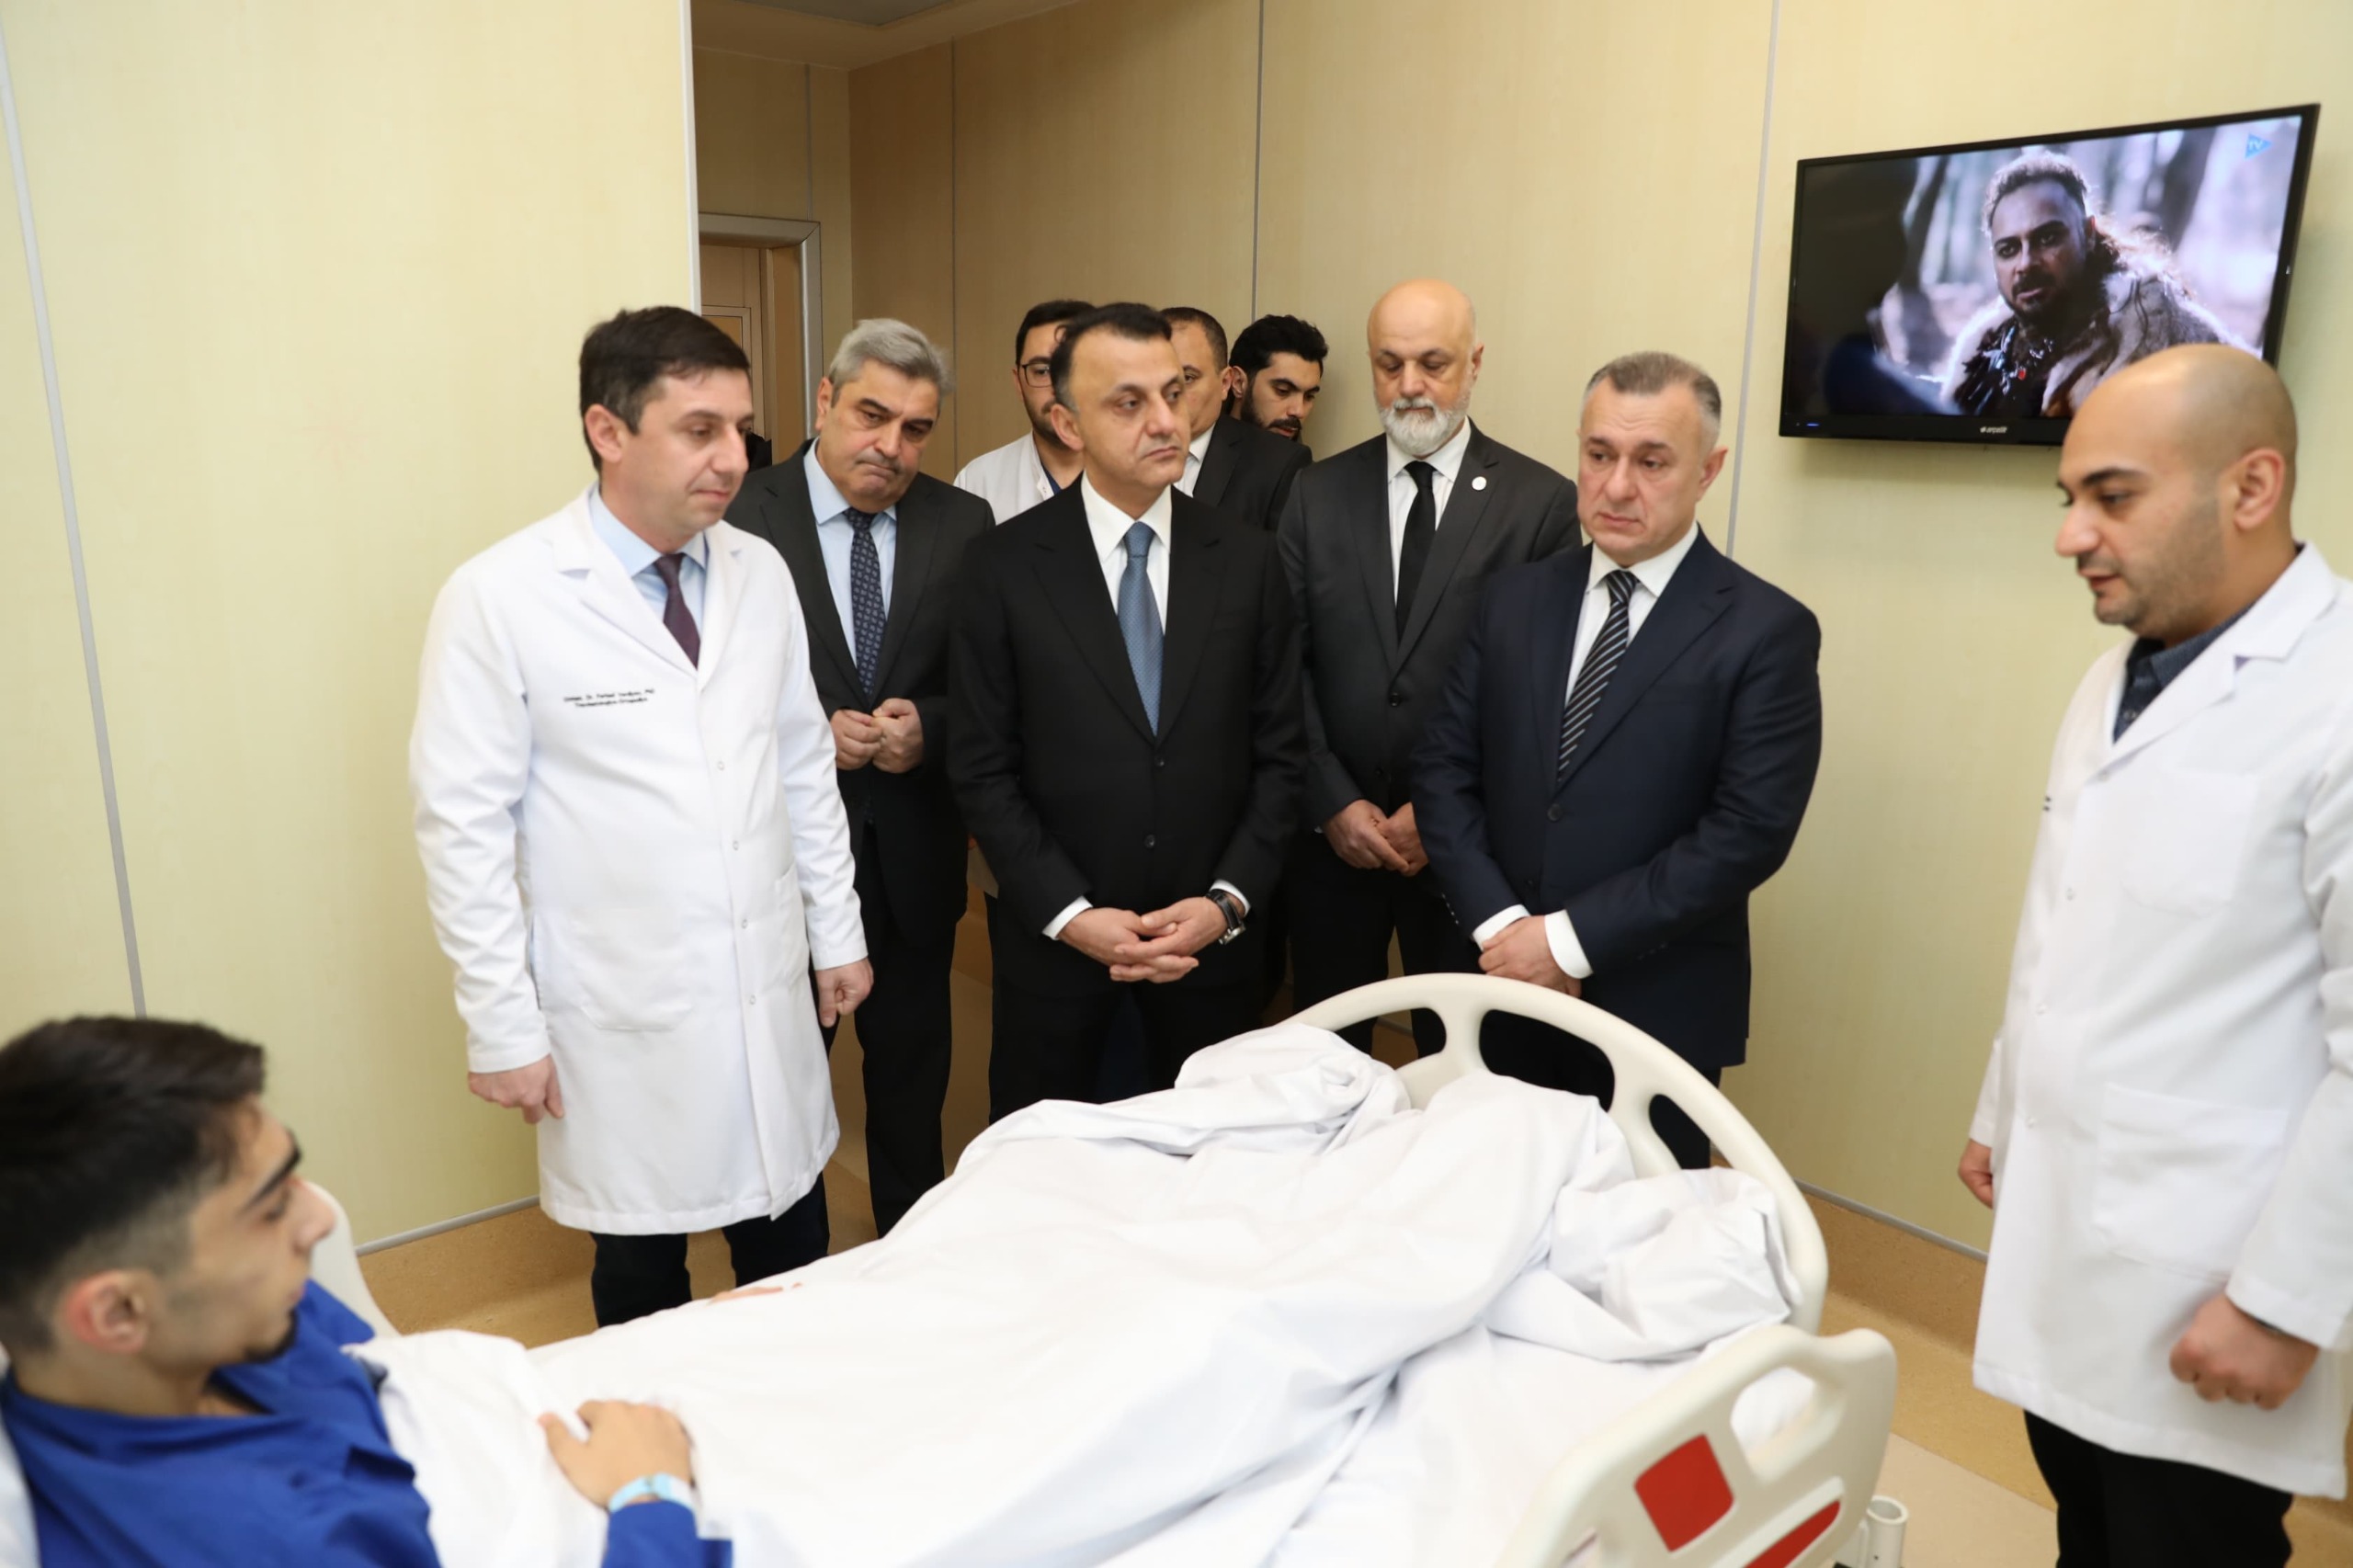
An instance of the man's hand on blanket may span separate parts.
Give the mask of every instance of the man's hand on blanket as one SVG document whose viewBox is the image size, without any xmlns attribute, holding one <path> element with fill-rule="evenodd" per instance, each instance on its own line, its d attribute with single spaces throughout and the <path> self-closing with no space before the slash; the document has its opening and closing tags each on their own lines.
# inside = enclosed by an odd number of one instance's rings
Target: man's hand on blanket
<svg viewBox="0 0 2353 1568">
<path fill-rule="evenodd" d="M 849 965 L 816 970 L 812 979 L 820 1023 L 829 1028 L 852 1012 L 864 1001 L 871 989 L 872 976 L 870 961 L 861 959 Z"/>
<path fill-rule="evenodd" d="M 1492 938 L 1480 954 L 1480 966 L 1484 973 L 1532 983 L 1574 996 L 1581 994 L 1581 983 L 1565 973 L 1554 960 L 1542 916 L 1529 915 L 1513 922 Z"/>
<path fill-rule="evenodd" d="M 2170 1368 L 2177 1380 L 2191 1384 L 2201 1399 L 2211 1403 L 2224 1399 L 2275 1410 L 2295 1392 L 2316 1361 L 2317 1346 L 2259 1321 L 2237 1307 L 2225 1294 L 2217 1294 L 2201 1306 L 2170 1354 Z"/>
<path fill-rule="evenodd" d="M 1966 1143 L 1958 1172 L 1960 1178 L 1973 1196 L 1989 1210 L 1995 1205 L 1995 1186 L 1990 1146 L 1972 1140 Z"/>
<path fill-rule="evenodd" d="M 590 1431 L 586 1442 L 574 1437 L 561 1418 L 551 1413 L 540 1417 L 551 1454 L 567 1479 L 585 1498 L 600 1507 L 606 1506 L 614 1494 L 633 1480 L 661 1472 L 692 1483 L 691 1446 L 677 1416 L 656 1406 L 599 1400 L 580 1406 L 577 1415 Z"/>
<path fill-rule="evenodd" d="M 1196 966 L 1197 960 L 1178 953 L 1140 961 L 1127 955 L 1144 950 L 1160 932 L 1145 928 L 1142 917 L 1131 911 L 1096 906 L 1080 912 L 1064 925 L 1058 938 L 1107 967 L 1113 980 L 1124 983 L 1175 979 Z"/>
<path fill-rule="evenodd" d="M 521 1109 L 527 1124 L 535 1124 L 545 1115 L 561 1119 L 564 1114 L 563 1098 L 552 1055 L 520 1068 L 488 1074 L 468 1073 L 468 1086 L 473 1094 L 500 1108 Z"/>
</svg>

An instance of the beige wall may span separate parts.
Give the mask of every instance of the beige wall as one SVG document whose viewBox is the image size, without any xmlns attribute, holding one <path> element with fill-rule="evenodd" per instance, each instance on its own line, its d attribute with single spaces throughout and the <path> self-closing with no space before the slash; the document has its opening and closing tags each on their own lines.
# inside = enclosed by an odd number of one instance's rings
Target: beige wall
<svg viewBox="0 0 2353 1568">
<path fill-rule="evenodd" d="M 820 365 L 852 324 L 853 226 L 851 210 L 849 74 L 843 70 L 698 47 L 692 51 L 697 204 L 706 213 L 816 222 L 819 226 L 819 283 L 824 341 L 816 358 Z M 779 450 L 788 453 L 806 431 L 777 434 Z"/>
<path fill-rule="evenodd" d="M 956 326 L 954 271 L 953 58 L 945 43 L 847 74 L 851 120 L 858 128 L 850 145 L 854 245 L 861 261 L 853 281 L 854 315 L 858 318 L 889 316 L 905 320 L 953 352 Z M 922 469 L 943 480 L 955 473 L 959 409 L 966 396 L 994 396 L 997 383 L 985 362 L 956 366 L 958 389 L 944 399 L 939 423 L 923 455 Z"/>
<path fill-rule="evenodd" d="M 416 657 L 432 594 L 458 562 L 558 506 L 588 478 L 574 418 L 574 359 L 585 327 L 620 305 L 685 300 L 690 274 L 680 21 L 676 0 L 424 0 L 392 9 L 277 1 L 146 8 L 131 26 L 98 8 L 0 0 L 49 290 L 150 1008 L 209 1020 L 272 1049 L 272 1102 L 302 1136 L 314 1173 L 347 1199 L 363 1239 L 471 1211 L 535 1190 L 529 1134 L 464 1092 L 461 1034 L 426 918 L 404 781 Z M 8 1022 L 72 1007 L 120 1008 L 125 984 L 28 319 L 28 294 L 14 232 L 0 236 L 0 418 L 23 437 L 0 476 L 18 612 L 4 619 L 12 775 L 23 757 L 54 812 L 6 827 Z"/>
<path fill-rule="evenodd" d="M 1300 312 L 1323 325 L 1336 350 L 1309 438 L 1324 454 L 1375 433 L 1359 346 L 1364 311 L 1385 284 L 1421 272 L 1452 277 L 1474 295 L 1488 350 L 1475 415 L 1497 437 L 1559 466 L 1572 462 L 1576 387 L 1591 366 L 1633 347 L 1670 347 L 1711 366 L 1736 406 L 1744 371 L 1751 399 L 1736 494 L 1729 472 L 1700 514 L 1743 561 L 1804 597 L 1824 619 L 1827 751 L 1813 809 L 1790 866 L 1757 902 L 1754 1059 L 1728 1085 L 1801 1177 L 1951 1237 L 1982 1244 L 1984 1218 L 1950 1177 L 1999 1006 L 2052 726 L 2086 662 L 2109 641 L 2050 548 L 2052 453 L 1783 440 L 1773 432 L 1795 158 L 2346 97 L 2353 88 L 2353 11 L 2334 0 L 2279 0 L 2228 11 L 2199 0 L 2109 0 L 2054 9 L 2035 0 L 1990 0 L 1969 14 L 1865 0 L 1782 0 L 1778 40 L 1766 0 L 1659 0 L 1636 9 L 1588 0 L 1462 0 L 1442 15 L 1407 0 L 1265 0 L 1261 69 L 1256 5 L 1146 6 L 1092 0 L 853 74 L 855 196 L 865 252 L 904 245 L 891 272 L 862 271 L 859 309 L 950 310 L 968 386 L 956 446 L 967 459 L 1019 431 L 1003 341 L 1027 302 L 1056 293 L 1202 303 L 1237 327 L 1255 310 Z M 2353 402 L 2353 289 L 2341 277 L 2353 168 L 2324 131 L 2307 212 L 2284 367 L 2312 431 L 2330 429 Z M 2353 571 L 2353 460 L 2322 437 L 2306 443 L 2304 530 Z M 920 159 L 938 131 L 941 79 L 953 87 L 952 190 Z M 2060 94 L 2019 60 L 2120 60 L 2132 68 L 2075 74 Z M 1761 256 L 1756 256 L 1759 154 L 1767 155 Z M 1756 327 L 1747 328 L 1751 258 L 1761 264 Z M 1138 105 L 1171 104 L 1166 131 Z"/>
</svg>

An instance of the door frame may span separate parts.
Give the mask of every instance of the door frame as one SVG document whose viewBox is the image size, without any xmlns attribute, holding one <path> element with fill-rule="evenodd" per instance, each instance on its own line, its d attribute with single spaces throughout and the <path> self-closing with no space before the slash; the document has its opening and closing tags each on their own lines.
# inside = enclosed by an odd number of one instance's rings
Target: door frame
<svg viewBox="0 0 2353 1568">
<path fill-rule="evenodd" d="M 821 225 L 817 222 L 704 212 L 699 214 L 699 240 L 752 242 L 767 245 L 796 245 L 801 256 L 801 296 L 800 301 L 803 409 L 813 413 L 824 363 L 822 293 L 820 261 Z M 699 267 L 693 309 L 701 309 Z"/>
</svg>

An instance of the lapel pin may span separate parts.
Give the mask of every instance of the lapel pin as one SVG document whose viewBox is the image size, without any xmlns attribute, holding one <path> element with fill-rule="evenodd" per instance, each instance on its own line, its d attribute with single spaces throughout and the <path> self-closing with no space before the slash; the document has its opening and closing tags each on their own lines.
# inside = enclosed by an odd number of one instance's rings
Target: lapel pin
<svg viewBox="0 0 2353 1568">
<path fill-rule="evenodd" d="M 1485 476 L 1480 475 L 1473 478 L 1471 487 L 1475 491 L 1482 491 L 1486 488 L 1487 483 Z"/>
</svg>

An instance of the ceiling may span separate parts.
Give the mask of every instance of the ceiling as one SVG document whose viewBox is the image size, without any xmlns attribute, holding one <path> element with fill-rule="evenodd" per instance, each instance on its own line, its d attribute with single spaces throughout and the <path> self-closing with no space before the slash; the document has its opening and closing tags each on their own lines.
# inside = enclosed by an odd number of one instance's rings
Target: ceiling
<svg viewBox="0 0 2353 1568">
<path fill-rule="evenodd" d="M 949 0 L 747 0 L 750 4 L 877 28 L 903 20 L 922 11 L 937 8 Z"/>
<path fill-rule="evenodd" d="M 696 47 L 851 70 L 942 43 L 956 38 L 1069 4 L 1072 0 L 691 0 L 692 40 Z"/>
</svg>

